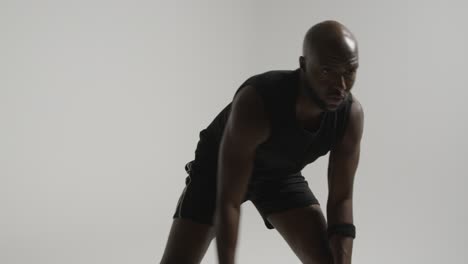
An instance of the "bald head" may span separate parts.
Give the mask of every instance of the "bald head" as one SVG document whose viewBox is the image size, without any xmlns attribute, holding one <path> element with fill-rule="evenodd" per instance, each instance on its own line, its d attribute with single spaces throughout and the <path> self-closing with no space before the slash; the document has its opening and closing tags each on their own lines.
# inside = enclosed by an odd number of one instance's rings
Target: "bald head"
<svg viewBox="0 0 468 264">
<path fill-rule="evenodd" d="M 315 25 L 308 30 L 305 36 L 303 44 L 303 56 L 307 58 L 311 59 L 318 54 L 326 52 L 328 53 L 332 52 L 338 57 L 344 57 L 357 56 L 358 49 L 357 46 L 357 42 L 352 33 L 342 24 L 336 21 L 328 20 Z"/>
<path fill-rule="evenodd" d="M 321 109 L 328 111 L 332 111 L 337 109 L 341 103 L 332 98 L 342 98 L 344 103 L 344 99 L 350 91 L 353 86 L 358 66 L 358 51 L 357 42 L 352 33 L 343 25 L 335 21 L 325 21 L 311 27 L 306 33 L 303 44 L 303 54 L 299 60 L 301 71 L 301 89 L 307 98 Z"/>
</svg>

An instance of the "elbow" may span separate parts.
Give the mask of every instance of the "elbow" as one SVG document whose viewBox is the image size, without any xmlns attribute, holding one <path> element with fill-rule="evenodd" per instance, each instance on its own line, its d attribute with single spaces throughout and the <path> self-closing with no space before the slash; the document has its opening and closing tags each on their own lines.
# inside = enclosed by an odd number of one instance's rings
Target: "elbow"
<svg viewBox="0 0 468 264">
<path fill-rule="evenodd" d="M 239 215 L 240 213 L 240 207 L 241 205 L 235 202 L 229 201 L 218 201 L 216 205 L 215 216 L 216 219 L 223 219 L 232 217 L 234 215 Z"/>
<path fill-rule="evenodd" d="M 352 204 L 353 199 L 352 192 L 345 192 L 347 193 L 342 192 L 342 194 L 338 195 L 337 194 L 333 195 L 329 195 L 328 198 L 327 205 L 332 206 L 340 206 L 344 204 Z"/>
<path fill-rule="evenodd" d="M 214 216 L 214 226 L 217 234 L 219 233 L 224 234 L 225 232 L 229 232 L 234 226 L 237 228 L 238 223 L 240 216 L 240 206 L 230 205 L 219 205 L 221 206 L 217 206 Z"/>
<path fill-rule="evenodd" d="M 352 208 L 353 201 L 352 197 L 346 197 L 348 198 L 334 199 L 329 199 L 327 203 L 327 207 L 330 209 L 341 209 Z"/>
</svg>

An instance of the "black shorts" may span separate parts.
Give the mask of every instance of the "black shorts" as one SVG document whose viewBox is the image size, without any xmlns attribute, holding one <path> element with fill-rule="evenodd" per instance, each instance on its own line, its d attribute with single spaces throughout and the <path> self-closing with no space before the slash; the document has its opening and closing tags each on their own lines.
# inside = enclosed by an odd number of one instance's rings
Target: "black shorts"
<svg viewBox="0 0 468 264">
<path fill-rule="evenodd" d="M 300 172 L 293 174 L 279 177 L 275 175 L 271 180 L 257 180 L 258 176 L 252 175 L 247 192 L 244 198 L 243 202 L 250 200 L 254 205 L 262 217 L 266 227 L 269 229 L 274 229 L 273 225 L 266 219 L 268 215 L 275 212 L 279 212 L 294 208 L 304 207 L 313 204 L 320 204 L 310 189 L 307 182 Z M 173 218 L 187 218 L 199 223 L 213 225 L 213 221 L 215 209 L 216 193 L 216 172 L 206 173 L 196 172 L 191 168 L 192 162 L 190 162 L 184 167 L 188 175 L 185 179 L 185 187 L 178 201 Z"/>
</svg>

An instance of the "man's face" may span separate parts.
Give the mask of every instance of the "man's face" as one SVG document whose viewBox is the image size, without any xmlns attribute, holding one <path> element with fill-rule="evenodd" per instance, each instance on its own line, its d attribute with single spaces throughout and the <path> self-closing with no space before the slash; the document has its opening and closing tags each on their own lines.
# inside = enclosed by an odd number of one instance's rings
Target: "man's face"
<svg viewBox="0 0 468 264">
<path fill-rule="evenodd" d="M 348 95 L 354 83 L 358 66 L 358 57 L 356 53 L 339 55 L 335 54 L 332 52 L 323 52 L 319 54 L 313 54 L 309 57 L 302 57 L 303 64 L 306 67 L 301 66 L 305 76 L 305 82 L 303 86 L 304 93 L 324 111 L 335 111 L 344 101 Z"/>
</svg>

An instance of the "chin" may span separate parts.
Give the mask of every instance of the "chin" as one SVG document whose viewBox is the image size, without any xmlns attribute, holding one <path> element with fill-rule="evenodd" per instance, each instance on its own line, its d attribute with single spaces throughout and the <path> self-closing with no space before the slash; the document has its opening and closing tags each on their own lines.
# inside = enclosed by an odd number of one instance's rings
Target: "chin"
<svg viewBox="0 0 468 264">
<path fill-rule="evenodd" d="M 326 109 L 326 111 L 331 112 L 333 112 L 337 110 L 339 108 L 335 106 L 328 106 Z"/>
<path fill-rule="evenodd" d="M 331 103 L 327 104 L 327 107 L 326 107 L 328 111 L 335 111 L 344 103 L 342 102 L 338 104 L 335 104 Z"/>
</svg>

